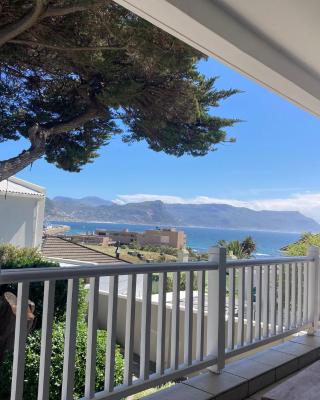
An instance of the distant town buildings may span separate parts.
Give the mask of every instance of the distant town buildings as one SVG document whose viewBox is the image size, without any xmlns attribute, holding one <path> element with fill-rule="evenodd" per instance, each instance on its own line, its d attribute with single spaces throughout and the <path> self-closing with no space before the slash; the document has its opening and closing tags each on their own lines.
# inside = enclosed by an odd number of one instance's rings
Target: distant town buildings
<svg viewBox="0 0 320 400">
<path fill-rule="evenodd" d="M 185 247 L 186 243 L 186 237 L 184 231 L 178 231 L 174 228 L 160 228 L 158 229 L 150 230 L 146 230 L 143 232 L 133 232 L 126 229 L 119 231 L 108 231 L 104 229 L 97 229 L 94 233 L 98 236 L 106 238 L 103 243 L 106 244 L 109 242 L 118 242 L 121 244 L 127 245 L 135 242 L 141 246 L 149 245 L 162 246 L 168 246 L 180 249 Z"/>
</svg>

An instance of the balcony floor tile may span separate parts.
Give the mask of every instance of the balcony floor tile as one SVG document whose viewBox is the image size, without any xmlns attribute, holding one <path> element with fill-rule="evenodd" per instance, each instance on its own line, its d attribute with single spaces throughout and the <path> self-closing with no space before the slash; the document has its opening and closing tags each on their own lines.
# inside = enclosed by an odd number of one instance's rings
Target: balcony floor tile
<svg viewBox="0 0 320 400">
<path fill-rule="evenodd" d="M 249 380 L 249 395 L 256 392 L 266 386 L 272 384 L 275 380 L 275 367 L 261 363 L 256 361 L 250 360 L 247 358 L 235 362 L 226 366 L 225 371 L 235 375 Z"/>
<path fill-rule="evenodd" d="M 206 371 L 181 383 L 147 397 L 146 400 L 156 400 L 160 399 L 177 400 L 189 400 L 193 399 L 202 400 L 240 400 L 247 397 L 251 399 L 262 399 L 265 393 L 282 382 L 298 374 L 297 370 L 302 368 L 312 363 L 320 358 L 320 332 L 313 336 L 306 336 L 308 335 L 293 337 L 288 341 L 274 346 L 266 350 L 261 351 L 239 360 L 228 363 L 222 374 L 216 374 Z M 289 395 L 285 400 L 291 399 Z M 273 385 L 277 380 L 277 385 Z"/>
<path fill-rule="evenodd" d="M 246 398 L 248 394 L 248 384 L 247 380 L 229 373 L 227 372 L 223 372 L 220 374 L 215 374 L 211 372 L 207 372 L 182 383 L 188 385 L 189 385 L 195 388 L 200 389 L 213 395 L 212 399 L 213 398 L 219 400 L 238 400 Z"/>
<path fill-rule="evenodd" d="M 304 368 L 310 364 L 318 359 L 320 354 L 318 348 L 314 348 L 305 344 L 297 343 L 289 341 L 281 344 L 272 348 L 275 351 L 288 354 L 295 355 L 297 358 L 298 365 L 298 369 Z"/>
<path fill-rule="evenodd" d="M 314 348 L 319 348 L 320 346 L 320 336 L 314 335 L 315 336 L 308 335 L 304 335 L 302 336 L 298 336 L 291 339 L 289 340 L 292 342 L 298 343 Z"/>
<path fill-rule="evenodd" d="M 313 351 L 313 347 L 311 350 L 310 347 L 303 344 L 294 342 L 292 341 L 288 341 L 273 347 L 272 346 L 272 350 L 283 353 L 295 356 L 301 356 L 308 353 Z"/>
<path fill-rule="evenodd" d="M 295 356 L 284 353 L 279 352 L 272 349 L 268 349 L 258 353 L 252 356 L 248 357 L 248 359 L 262 363 L 271 366 L 275 367 L 276 380 L 279 380 L 286 376 L 287 376 L 298 370 L 298 360 Z"/>
<path fill-rule="evenodd" d="M 146 399 L 151 400 L 164 400 L 162 399 L 171 400 L 209 400 L 214 399 L 212 395 L 204 391 L 195 388 L 191 386 L 180 383 L 173 386 L 153 394 L 146 397 Z"/>
</svg>

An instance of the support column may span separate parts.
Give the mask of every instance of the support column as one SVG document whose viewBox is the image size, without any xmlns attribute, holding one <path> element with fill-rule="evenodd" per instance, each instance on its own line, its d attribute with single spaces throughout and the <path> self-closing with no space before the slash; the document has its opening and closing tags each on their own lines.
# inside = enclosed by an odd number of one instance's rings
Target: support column
<svg viewBox="0 0 320 400">
<path fill-rule="evenodd" d="M 218 270 L 208 271 L 208 301 L 207 308 L 208 306 L 207 317 L 207 355 L 215 355 L 217 358 L 217 365 L 209 368 L 211 371 L 219 373 L 221 372 L 225 365 L 225 313 L 226 291 L 226 249 L 221 247 L 209 247 L 209 262 L 217 262 L 219 265 Z"/>
<path fill-rule="evenodd" d="M 317 328 L 318 328 L 319 314 L 319 276 L 320 278 L 319 269 L 320 265 L 319 260 L 319 248 L 315 246 L 310 246 L 308 250 L 308 256 L 313 258 L 313 261 L 309 261 L 308 276 L 308 319 L 311 324 L 310 328 L 308 330 L 308 335 L 314 335 Z"/>
</svg>

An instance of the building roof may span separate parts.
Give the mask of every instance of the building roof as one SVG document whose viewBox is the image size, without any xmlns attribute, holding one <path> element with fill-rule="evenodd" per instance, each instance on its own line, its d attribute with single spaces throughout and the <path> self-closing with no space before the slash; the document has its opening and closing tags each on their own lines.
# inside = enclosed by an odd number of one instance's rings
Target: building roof
<svg viewBox="0 0 320 400">
<path fill-rule="evenodd" d="M 7 180 L 0 181 L 0 196 L 4 196 L 8 195 L 30 197 L 45 197 L 45 189 L 39 186 L 23 180 L 15 177 L 11 177 Z"/>
<path fill-rule="evenodd" d="M 115 257 L 112 257 L 96 250 L 91 249 L 82 245 L 72 242 L 64 238 L 55 236 L 46 236 L 43 240 L 41 251 L 44 257 L 49 258 L 78 261 L 99 264 L 107 264 L 122 263 L 126 263 L 125 261 L 116 259 Z"/>
</svg>

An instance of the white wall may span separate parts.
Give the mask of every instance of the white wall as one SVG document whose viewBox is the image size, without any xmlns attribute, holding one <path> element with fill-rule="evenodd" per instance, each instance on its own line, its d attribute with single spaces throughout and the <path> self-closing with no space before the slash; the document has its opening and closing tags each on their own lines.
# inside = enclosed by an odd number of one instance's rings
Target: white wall
<svg viewBox="0 0 320 400">
<path fill-rule="evenodd" d="M 126 295 L 119 295 L 118 298 L 117 321 L 117 336 L 116 340 L 119 345 L 124 346 L 125 342 L 126 324 Z M 152 301 L 151 310 L 151 324 L 150 347 L 150 361 L 156 362 L 157 325 L 157 320 L 158 306 L 157 302 Z M 140 356 L 141 324 L 141 318 L 142 300 L 136 297 L 136 308 L 134 326 L 134 353 Z M 98 329 L 107 330 L 108 298 L 108 293 L 100 290 L 99 293 L 98 318 Z M 166 323 L 165 346 L 165 367 L 169 369 L 170 363 L 171 327 L 172 311 L 171 307 L 167 304 L 166 311 Z M 179 352 L 179 362 L 183 363 L 184 335 L 184 308 L 180 306 L 180 318 L 179 325 L 180 329 Z M 196 356 L 196 311 L 194 311 L 193 318 L 193 360 Z M 206 342 L 207 316 L 205 312 L 204 329 L 204 350 L 206 353 Z M 171 293 L 167 293 L 167 295 L 171 295 Z"/>
<path fill-rule="evenodd" d="M 32 198 L 20 196 L 12 196 L 8 194 L 6 198 L 4 196 L 0 196 L 0 243 L 10 243 L 17 246 L 24 247 L 36 247 L 40 246 L 43 226 L 43 222 L 44 198 Z"/>
</svg>

